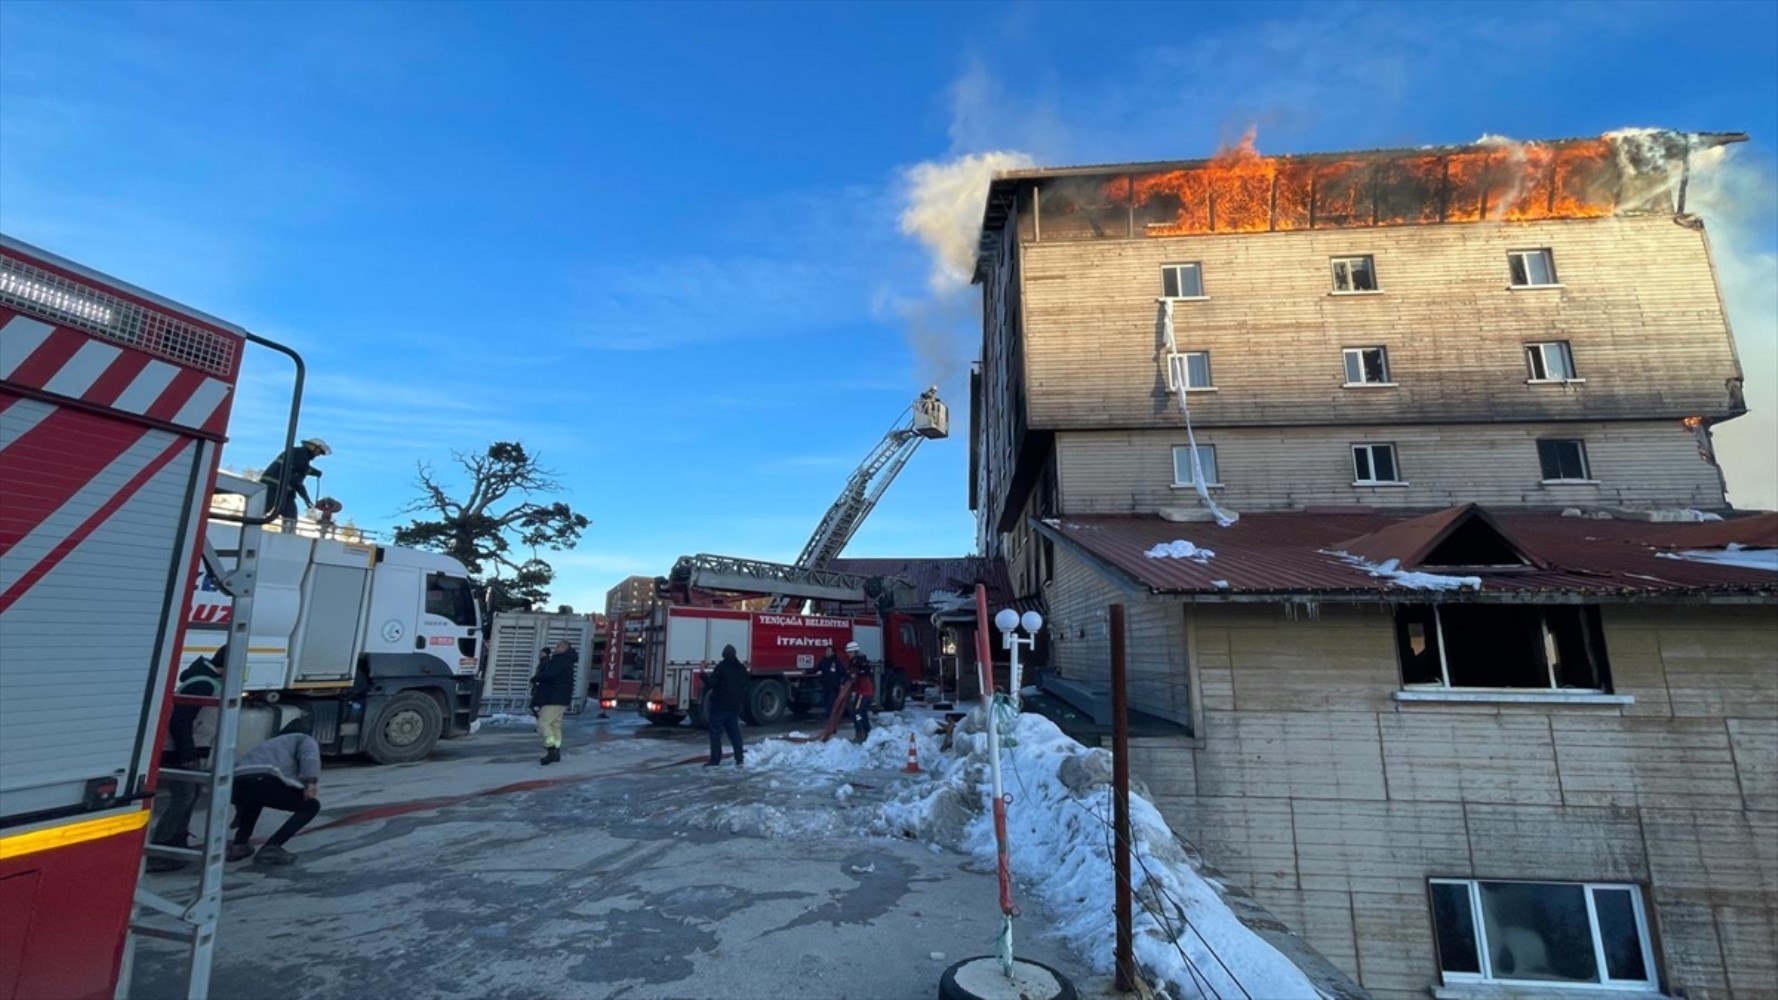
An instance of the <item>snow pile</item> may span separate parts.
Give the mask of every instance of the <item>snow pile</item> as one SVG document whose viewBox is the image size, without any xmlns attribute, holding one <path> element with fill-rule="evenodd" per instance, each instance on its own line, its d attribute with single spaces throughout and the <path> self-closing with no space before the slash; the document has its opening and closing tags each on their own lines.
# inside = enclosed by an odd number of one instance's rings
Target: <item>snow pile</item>
<svg viewBox="0 0 1778 1000">
<path fill-rule="evenodd" d="M 536 727 L 538 718 L 529 714 L 521 714 L 497 713 L 482 717 L 479 721 L 484 725 L 492 727 L 506 726 Z"/>
<path fill-rule="evenodd" d="M 1475 576 L 1452 576 L 1402 570 L 1398 559 L 1390 559 L 1380 564 L 1371 563 L 1343 551 L 1332 551 L 1322 550 L 1322 554 L 1335 556 L 1349 565 L 1366 572 L 1372 577 L 1389 579 L 1394 585 L 1417 590 L 1451 590 L 1466 589 L 1481 590 L 1482 580 Z"/>
<path fill-rule="evenodd" d="M 1152 559 L 1170 558 L 1181 559 L 1189 559 L 1206 565 L 1215 555 L 1213 550 L 1201 548 L 1186 540 L 1176 540 L 1172 542 L 1157 545 L 1145 552 L 1146 557 Z"/>
<path fill-rule="evenodd" d="M 1004 787 L 1013 798 L 1008 810 L 1011 868 L 1023 891 L 1037 894 L 1057 919 L 1056 932 L 1102 974 L 1112 971 L 1114 927 L 1112 840 L 1111 754 L 1104 750 L 1084 748 L 1041 716 L 1022 715 L 1003 737 Z M 990 786 L 987 740 L 977 712 L 957 728 L 954 751 L 941 754 L 932 723 L 887 714 L 865 744 L 766 742 L 750 754 L 748 766 L 808 783 L 841 770 L 901 770 L 910 732 L 918 745 L 925 776 L 867 775 L 858 787 L 889 786 L 871 793 L 828 793 L 823 797 L 830 815 L 838 802 L 861 807 L 851 818 L 860 833 L 911 838 L 962 850 L 991 866 L 997 855 L 991 812 L 987 808 Z M 1271 998 L 1318 997 L 1318 992 L 1298 968 L 1240 922 L 1211 885 L 1199 875 L 1159 811 L 1141 795 L 1132 795 L 1136 954 L 1152 980 L 1172 997 L 1254 996 Z M 774 828 L 814 828 L 817 821 L 778 821 Z"/>
<path fill-rule="evenodd" d="M 1720 550 L 1687 550 L 1670 553 L 1658 553 L 1661 558 L 1690 561 L 1742 568 L 1778 572 L 1778 549 L 1748 549 L 1737 543 L 1732 543 Z"/>
</svg>

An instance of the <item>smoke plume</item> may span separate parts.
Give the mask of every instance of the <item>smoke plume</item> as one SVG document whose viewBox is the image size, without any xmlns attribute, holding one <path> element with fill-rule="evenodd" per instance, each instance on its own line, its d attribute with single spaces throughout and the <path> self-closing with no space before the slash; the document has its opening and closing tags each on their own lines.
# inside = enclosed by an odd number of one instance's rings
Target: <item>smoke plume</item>
<svg viewBox="0 0 1778 1000">
<path fill-rule="evenodd" d="M 965 154 L 948 159 L 923 162 L 906 170 L 903 177 L 903 208 L 899 221 L 903 233 L 919 242 L 929 255 L 928 293 L 924 298 L 896 300 L 894 305 L 921 366 L 921 380 L 942 386 L 962 376 L 973 357 L 980 332 L 969 292 L 987 191 L 994 172 L 1034 166 L 1032 158 L 1020 152 L 994 152 Z"/>
</svg>

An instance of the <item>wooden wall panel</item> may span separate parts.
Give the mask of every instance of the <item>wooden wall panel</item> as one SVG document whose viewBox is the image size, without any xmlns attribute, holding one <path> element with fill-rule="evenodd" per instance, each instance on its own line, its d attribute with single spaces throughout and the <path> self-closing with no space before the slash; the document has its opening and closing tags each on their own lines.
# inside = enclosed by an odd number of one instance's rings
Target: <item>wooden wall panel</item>
<svg viewBox="0 0 1778 1000">
<path fill-rule="evenodd" d="M 1363 892 L 1423 892 L 1429 874 L 1464 878 L 1473 870 L 1462 805 L 1452 803 L 1366 802 L 1300 799 L 1292 804 L 1301 888 Z"/>
<path fill-rule="evenodd" d="M 1384 714 L 1380 723 L 1390 799 L 1482 803 L 1561 804 L 1562 795 L 1547 717 L 1459 716 Z"/>
</svg>

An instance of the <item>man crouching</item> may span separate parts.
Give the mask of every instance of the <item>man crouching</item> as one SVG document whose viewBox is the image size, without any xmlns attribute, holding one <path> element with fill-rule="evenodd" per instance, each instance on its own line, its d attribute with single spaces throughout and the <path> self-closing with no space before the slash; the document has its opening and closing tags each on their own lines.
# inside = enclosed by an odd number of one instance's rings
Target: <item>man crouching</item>
<svg viewBox="0 0 1778 1000">
<path fill-rule="evenodd" d="M 320 767 L 319 744 L 308 734 L 292 733 L 268 739 L 243 756 L 236 766 L 231 800 L 236 809 L 236 833 L 227 851 L 228 861 L 240 861 L 252 856 L 257 865 L 288 865 L 296 859 L 283 845 L 317 816 L 320 806 L 317 796 Z M 267 807 L 292 814 L 255 855 L 250 841 L 261 812 Z"/>
</svg>

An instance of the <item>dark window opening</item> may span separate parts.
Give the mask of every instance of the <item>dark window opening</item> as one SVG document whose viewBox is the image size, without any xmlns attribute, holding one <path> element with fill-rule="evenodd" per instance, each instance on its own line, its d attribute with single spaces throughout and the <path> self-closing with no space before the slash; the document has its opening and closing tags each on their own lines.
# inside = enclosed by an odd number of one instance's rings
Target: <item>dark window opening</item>
<svg viewBox="0 0 1778 1000">
<path fill-rule="evenodd" d="M 1583 481 L 1590 479 L 1589 470 L 1584 442 L 1576 439 L 1539 439 L 1537 443 L 1542 475 L 1544 481 L 1558 481 L 1562 480 Z"/>
<path fill-rule="evenodd" d="M 1587 606 L 1405 605 L 1397 610 L 1398 651 L 1404 684 L 1453 688 L 1610 691 L 1609 671 L 1597 607 Z"/>
<path fill-rule="evenodd" d="M 1431 550 L 1422 561 L 1422 565 L 1437 566 L 1522 566 L 1528 563 L 1510 541 L 1479 518 L 1471 517 Z"/>
<path fill-rule="evenodd" d="M 473 596 L 468 579 L 430 572 L 427 576 L 426 611 L 428 615 L 445 618 L 458 626 L 476 626 L 477 618 Z"/>
<path fill-rule="evenodd" d="M 1481 970 L 1468 884 L 1453 882 L 1433 882 L 1431 887 L 1434 921 L 1439 962 L 1444 972 L 1480 974 Z"/>
</svg>

